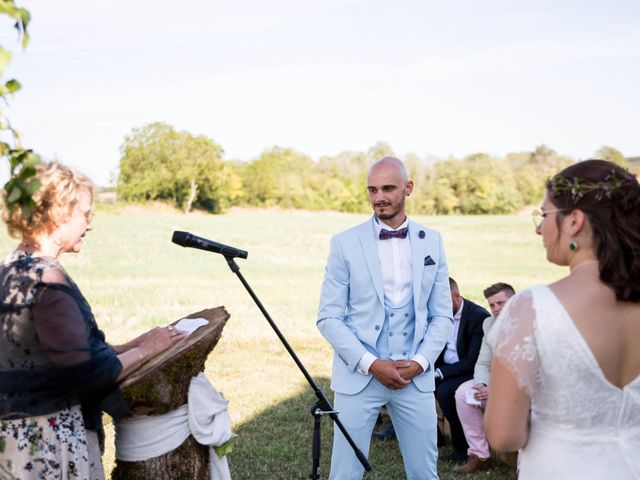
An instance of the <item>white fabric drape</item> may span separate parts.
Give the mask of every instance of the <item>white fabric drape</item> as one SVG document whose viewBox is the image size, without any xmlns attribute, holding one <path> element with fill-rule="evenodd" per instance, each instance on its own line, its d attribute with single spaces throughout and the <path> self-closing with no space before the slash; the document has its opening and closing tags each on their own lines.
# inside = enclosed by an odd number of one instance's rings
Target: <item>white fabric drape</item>
<svg viewBox="0 0 640 480">
<path fill-rule="evenodd" d="M 228 401 L 216 390 L 202 372 L 191 379 L 188 395 L 188 403 L 163 415 L 153 416 L 140 415 L 122 419 L 116 423 L 116 459 L 124 461 L 142 461 L 165 454 L 177 448 L 192 434 L 199 444 L 210 446 L 210 480 L 230 480 L 231 478 L 226 456 L 219 459 L 213 447 L 222 445 L 232 437 L 231 422 L 227 409 Z"/>
</svg>

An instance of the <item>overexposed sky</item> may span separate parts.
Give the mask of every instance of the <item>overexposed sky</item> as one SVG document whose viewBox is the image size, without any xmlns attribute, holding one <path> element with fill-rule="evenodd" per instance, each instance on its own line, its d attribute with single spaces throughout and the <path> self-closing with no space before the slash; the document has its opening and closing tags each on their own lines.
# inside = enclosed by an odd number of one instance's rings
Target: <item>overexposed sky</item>
<svg viewBox="0 0 640 480">
<path fill-rule="evenodd" d="M 10 119 L 23 135 L 25 146 L 80 168 L 99 184 L 106 186 L 119 161 L 119 147 L 131 129 L 158 120 L 193 133 L 207 135 L 223 147 L 226 159 L 250 160 L 272 145 L 293 147 L 316 158 L 346 150 L 365 150 L 379 140 L 387 141 L 398 154 L 460 156 L 480 151 L 501 156 L 511 151 L 530 150 L 542 143 L 575 158 L 587 158 L 603 145 L 614 146 L 628 156 L 640 156 L 640 3 L 636 0 L 395 0 L 321 0 L 233 0 L 108 0 L 16 0 L 32 12 L 30 45 L 20 52 L 9 22 L 1 23 L 0 44 L 16 51 L 5 78 L 17 78 L 24 86 L 11 102 Z M 0 167 L 0 176 L 6 177 L 7 165 Z"/>
</svg>

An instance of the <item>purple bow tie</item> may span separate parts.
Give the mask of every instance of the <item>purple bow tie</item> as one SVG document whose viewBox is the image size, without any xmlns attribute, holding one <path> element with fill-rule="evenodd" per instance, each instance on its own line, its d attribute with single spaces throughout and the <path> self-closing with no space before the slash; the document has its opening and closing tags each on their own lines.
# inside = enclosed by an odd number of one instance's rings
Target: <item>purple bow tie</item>
<svg viewBox="0 0 640 480">
<path fill-rule="evenodd" d="M 401 238 L 403 239 L 407 237 L 408 231 L 408 226 L 398 230 L 390 231 L 392 230 L 381 229 L 379 235 L 379 240 L 384 240 L 392 238 Z"/>
</svg>

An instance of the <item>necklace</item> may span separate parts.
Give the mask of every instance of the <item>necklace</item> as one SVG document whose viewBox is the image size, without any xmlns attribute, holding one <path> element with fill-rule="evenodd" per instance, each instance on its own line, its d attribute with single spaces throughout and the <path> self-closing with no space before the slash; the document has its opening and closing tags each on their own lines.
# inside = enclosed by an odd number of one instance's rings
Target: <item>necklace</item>
<svg viewBox="0 0 640 480">
<path fill-rule="evenodd" d="M 17 249 L 27 252 L 32 252 L 37 251 L 40 246 L 38 243 L 34 243 L 28 242 L 23 240 L 18 246 Z"/>
<path fill-rule="evenodd" d="M 586 265 L 598 264 L 600 262 L 597 260 L 588 260 L 584 261 L 571 268 L 570 273 L 572 274 L 577 270 Z"/>
</svg>

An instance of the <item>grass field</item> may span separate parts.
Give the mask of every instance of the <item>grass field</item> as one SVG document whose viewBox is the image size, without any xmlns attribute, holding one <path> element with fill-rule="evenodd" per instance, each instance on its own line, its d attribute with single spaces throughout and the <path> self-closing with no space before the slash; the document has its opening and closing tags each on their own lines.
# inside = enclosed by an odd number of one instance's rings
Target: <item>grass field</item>
<svg viewBox="0 0 640 480">
<path fill-rule="evenodd" d="M 223 304 L 231 315 L 220 342 L 207 361 L 206 373 L 213 383 L 230 401 L 230 411 L 239 439 L 229 461 L 234 479 L 303 479 L 309 476 L 312 420 L 309 410 L 316 397 L 241 284 L 219 255 L 180 247 L 170 242 L 173 230 L 183 230 L 249 251 L 249 258 L 238 262 L 242 272 L 316 381 L 329 394 L 331 348 L 315 329 L 315 318 L 321 282 L 331 234 L 365 220 L 367 215 L 291 211 L 239 210 L 224 215 L 182 214 L 160 209 L 128 209 L 99 211 L 82 253 L 65 255 L 60 259 L 92 304 L 96 318 L 112 344 L 123 341 L 151 327 L 166 324 L 189 313 Z M 510 216 L 438 217 L 414 217 L 418 221 L 443 233 L 451 275 L 457 279 L 463 295 L 483 305 L 482 289 L 496 281 L 505 281 L 520 289 L 560 277 L 563 271 L 546 263 L 540 239 L 534 233 L 528 214 Z M 366 479 L 404 479 L 398 444 L 373 442 L 370 460 L 374 468 Z M 322 472 L 326 477 L 330 455 L 331 429 L 327 419 L 323 427 Z M 512 479 L 512 468 L 502 466 L 473 478 Z M 16 242 L 1 232 L 0 254 L 4 255 L 14 248 Z M 440 468 L 441 479 L 457 478 L 446 465 Z M 106 451 L 105 466 L 109 472 L 113 462 L 113 449 Z"/>
</svg>

